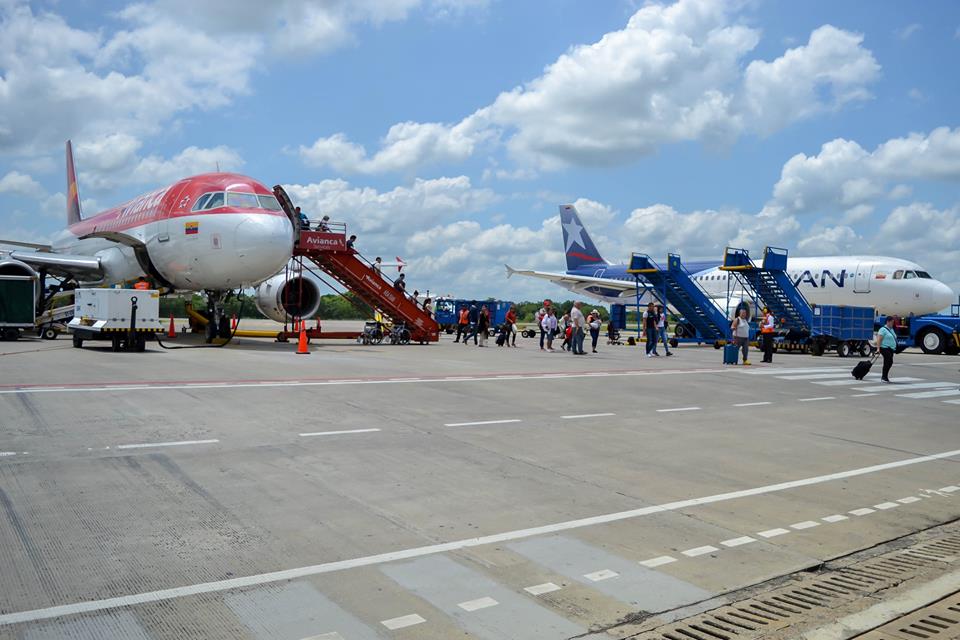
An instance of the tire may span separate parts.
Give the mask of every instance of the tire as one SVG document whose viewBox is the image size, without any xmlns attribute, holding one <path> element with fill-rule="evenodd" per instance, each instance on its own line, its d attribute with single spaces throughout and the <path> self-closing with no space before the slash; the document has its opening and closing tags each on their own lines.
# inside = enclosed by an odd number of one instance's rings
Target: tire
<svg viewBox="0 0 960 640">
<path fill-rule="evenodd" d="M 672 348 L 677 348 L 679 343 L 679 342 L 677 338 L 673 338 L 669 340 L 668 341 L 668 342 Z"/>
<path fill-rule="evenodd" d="M 76 332 L 72 336 L 72 343 L 74 348 L 82 348 L 83 340 Z"/>
<path fill-rule="evenodd" d="M 682 338 L 686 337 L 686 329 L 684 325 L 680 323 L 675 325 L 674 337 L 678 338 Z"/>
<path fill-rule="evenodd" d="M 112 344 L 111 344 L 113 352 L 121 352 L 123 345 L 120 336 L 114 336 L 112 339 Z"/>
<path fill-rule="evenodd" d="M 823 343 L 818 340 L 812 342 L 809 346 L 809 353 L 814 356 L 818 357 L 823 355 L 825 349 Z"/>
<path fill-rule="evenodd" d="M 411 336 L 409 330 L 405 330 L 400 333 L 399 340 L 399 344 L 404 345 L 410 344 Z"/>
<path fill-rule="evenodd" d="M 224 316 L 221 317 L 217 332 L 219 338 L 224 339 L 229 339 L 232 334 L 231 325 L 231 321 L 229 317 Z"/>
<path fill-rule="evenodd" d="M 946 342 L 947 337 L 941 330 L 934 328 L 926 330 L 919 336 L 917 340 L 922 351 L 926 354 L 936 355 L 943 352 Z"/>
<path fill-rule="evenodd" d="M 59 332 L 53 327 L 48 325 L 43 327 L 41 331 L 41 338 L 47 340 L 55 340 L 57 337 Z"/>
<path fill-rule="evenodd" d="M 838 356 L 844 358 L 851 356 L 852 350 L 850 344 L 845 342 L 839 342 L 836 348 Z"/>
<path fill-rule="evenodd" d="M 858 352 L 861 357 L 868 357 L 871 353 L 871 348 L 868 342 L 863 342 L 859 345 Z"/>
</svg>

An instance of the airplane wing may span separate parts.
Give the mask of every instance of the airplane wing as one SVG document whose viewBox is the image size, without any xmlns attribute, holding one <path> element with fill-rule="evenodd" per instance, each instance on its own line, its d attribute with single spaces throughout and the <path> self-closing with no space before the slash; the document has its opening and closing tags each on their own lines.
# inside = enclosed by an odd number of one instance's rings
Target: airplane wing
<svg viewBox="0 0 960 640">
<path fill-rule="evenodd" d="M 586 295 L 611 302 L 635 301 L 637 290 L 636 283 L 630 281 L 574 275 L 563 273 L 538 271 L 534 270 L 517 270 L 505 264 L 508 278 L 515 274 L 530 277 L 534 277 L 547 280 L 578 294 Z M 645 293 L 650 286 L 641 283 L 641 296 Z"/>
<path fill-rule="evenodd" d="M 95 280 L 103 277 L 103 272 L 99 258 L 90 256 L 53 253 L 42 251 L 27 251 L 15 250 L 8 253 L 11 258 L 25 263 L 37 269 L 44 269 L 51 275 L 62 277 L 72 276 L 81 280 Z"/>
<path fill-rule="evenodd" d="M 19 241 L 0 239 L 0 246 L 5 245 L 17 246 L 32 249 L 36 251 L 48 252 L 52 250 L 51 245 Z"/>
</svg>

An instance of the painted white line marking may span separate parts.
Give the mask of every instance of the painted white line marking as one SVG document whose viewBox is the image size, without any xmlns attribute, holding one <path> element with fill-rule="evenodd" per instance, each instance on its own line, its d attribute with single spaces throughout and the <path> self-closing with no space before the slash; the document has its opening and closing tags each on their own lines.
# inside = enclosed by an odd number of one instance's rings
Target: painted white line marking
<svg viewBox="0 0 960 640">
<path fill-rule="evenodd" d="M 864 516 L 875 512 L 875 509 L 865 508 L 860 508 L 847 512 L 850 514 L 856 516 Z"/>
<path fill-rule="evenodd" d="M 319 635 L 311 636 L 301 640 L 345 640 L 342 635 L 336 632 L 331 632 L 325 633 Z"/>
<path fill-rule="evenodd" d="M 690 557 L 695 557 L 708 554 L 719 551 L 718 547 L 707 545 L 699 547 L 686 550 L 681 552 L 684 555 Z"/>
<path fill-rule="evenodd" d="M 682 408 L 659 409 L 655 411 L 663 413 L 672 412 L 676 412 L 693 411 L 700 410 L 700 407 L 680 407 Z"/>
<path fill-rule="evenodd" d="M 954 493 L 952 492 L 960 491 L 960 487 L 954 486 L 955 485 L 951 485 L 939 489 L 939 491 L 946 493 Z"/>
<path fill-rule="evenodd" d="M 335 380 L 331 382 L 334 384 L 339 384 L 358 383 L 363 382 L 362 380 L 358 379 L 342 379 L 340 380 Z"/>
<path fill-rule="evenodd" d="M 875 505 L 874 504 L 874 508 L 878 510 L 886 510 L 894 508 L 900 506 L 894 502 L 885 502 Z"/>
<path fill-rule="evenodd" d="M 449 427 L 471 426 L 499 424 L 517 423 L 522 421 L 519 419 L 506 419 L 502 420 L 480 421 L 473 422 L 451 423 L 444 424 L 444 426 Z"/>
<path fill-rule="evenodd" d="M 960 400 L 945 400 L 944 403 L 955 404 L 960 404 Z"/>
<path fill-rule="evenodd" d="M 304 577 L 422 557 L 490 544 L 495 544 L 608 523 L 628 520 L 666 512 L 789 490 L 950 458 L 960 455 L 960 450 L 951 450 L 930 455 L 908 458 L 880 464 L 724 493 L 706 496 L 544 525 L 342 560 L 228 579 L 55 606 L 31 610 L 0 614 L 0 626 L 100 611 L 148 603 L 165 601 L 187 596 L 219 592 L 299 579 Z"/>
<path fill-rule="evenodd" d="M 676 562 L 676 558 L 669 556 L 661 556 L 653 558 L 644 561 L 640 561 L 639 564 L 648 568 L 653 568 L 672 563 Z"/>
<path fill-rule="evenodd" d="M 839 372 L 831 373 L 807 374 L 797 375 L 777 376 L 778 379 L 787 380 L 821 380 L 846 377 L 850 375 L 848 371 L 837 371 Z"/>
<path fill-rule="evenodd" d="M 960 389 L 948 389 L 944 390 L 923 392 L 904 394 L 895 394 L 899 397 L 903 397 L 915 399 L 921 399 L 942 397 L 960 395 Z"/>
<path fill-rule="evenodd" d="M 580 419 L 585 418 L 604 417 L 615 416 L 615 413 L 596 413 L 594 414 L 566 415 L 560 417 L 563 419 Z"/>
<path fill-rule="evenodd" d="M 561 587 L 551 582 L 540 584 L 524 588 L 524 590 L 532 595 L 540 595 L 562 589 Z"/>
<path fill-rule="evenodd" d="M 790 528 L 797 530 L 802 530 L 811 528 L 816 527 L 820 525 L 820 523 L 813 521 L 804 521 L 790 525 Z"/>
<path fill-rule="evenodd" d="M 793 374 L 816 373 L 828 373 L 833 372 L 838 373 L 843 372 L 849 374 L 848 370 L 844 368 L 834 367 L 822 368 L 769 368 L 745 370 L 741 369 L 736 370 L 748 375 L 772 375 Z"/>
<path fill-rule="evenodd" d="M 799 402 L 810 402 L 821 401 L 834 400 L 836 397 L 816 397 L 812 398 L 808 398 L 798 399 Z"/>
<path fill-rule="evenodd" d="M 298 435 L 302 437 L 323 436 L 363 433 L 376 432 L 382 431 L 378 428 L 365 428 L 367 429 L 345 430 L 339 430 L 319 432 L 313 432 L 301 433 Z"/>
<path fill-rule="evenodd" d="M 776 528 L 768 530 L 759 532 L 756 534 L 765 538 L 771 538 L 790 533 L 790 531 L 786 529 L 782 528 Z"/>
<path fill-rule="evenodd" d="M 381 624 L 390 630 L 397 630 L 426 622 L 424 618 L 417 614 L 410 614 L 408 615 L 402 616 L 382 621 Z"/>
<path fill-rule="evenodd" d="M 852 397 L 873 397 L 877 395 L 878 394 L 870 393 L 863 393 L 859 394 L 854 394 L 850 396 Z"/>
<path fill-rule="evenodd" d="M 208 444 L 212 444 L 221 442 L 217 439 L 209 439 L 205 440 L 184 441 L 170 442 L 149 443 L 137 444 L 116 445 L 116 449 L 133 449 L 159 447 L 185 446 L 189 445 Z"/>
<path fill-rule="evenodd" d="M 751 543 L 756 541 L 755 539 L 749 536 L 743 536 L 719 542 L 722 545 L 728 547 L 735 547 L 740 546 Z"/>
<path fill-rule="evenodd" d="M 831 523 L 835 523 L 850 519 L 847 517 L 849 516 L 838 514 L 834 514 L 836 515 L 831 515 L 821 518 L 824 522 Z"/>
<path fill-rule="evenodd" d="M 608 569 L 604 569 L 594 572 L 588 573 L 583 575 L 583 577 L 591 581 L 596 582 L 605 580 L 613 578 L 618 576 L 618 573 Z"/>
<path fill-rule="evenodd" d="M 907 496 L 909 497 L 901 498 L 896 501 L 902 504 L 911 504 L 919 501 L 922 499 L 914 496 Z"/>
<path fill-rule="evenodd" d="M 757 406 L 770 405 L 773 403 L 768 401 L 761 402 L 757 402 L 745 403 L 734 404 L 733 407 L 748 407 Z"/>
<path fill-rule="evenodd" d="M 0 451 L 0 457 L 12 456 L 16 455 L 16 452 L 8 452 Z"/>
<path fill-rule="evenodd" d="M 457 606 L 466 611 L 470 612 L 499 605 L 498 601 L 490 597 L 483 597 L 481 598 L 457 604 Z"/>
<path fill-rule="evenodd" d="M 882 384 L 878 386 L 862 387 L 858 388 L 864 391 L 875 392 L 894 392 L 894 393 L 911 390 L 928 389 L 933 389 L 947 387 L 953 387 L 957 384 L 953 382 L 940 381 L 936 382 L 925 382 L 905 384 Z"/>
</svg>

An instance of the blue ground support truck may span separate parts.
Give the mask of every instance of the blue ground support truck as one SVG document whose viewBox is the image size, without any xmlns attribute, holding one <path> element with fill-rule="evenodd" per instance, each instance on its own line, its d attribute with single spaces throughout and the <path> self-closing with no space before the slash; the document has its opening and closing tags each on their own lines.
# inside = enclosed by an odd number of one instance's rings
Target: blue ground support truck
<svg viewBox="0 0 960 640">
<path fill-rule="evenodd" d="M 483 305 L 489 309 L 491 316 L 490 322 L 491 330 L 495 332 L 498 327 L 504 323 L 506 314 L 509 309 L 514 303 L 510 301 L 492 300 L 477 300 L 446 298 L 438 298 L 435 303 L 434 310 L 434 317 L 441 330 L 449 334 L 454 333 L 457 327 L 459 312 L 462 307 L 476 306 L 479 310 Z"/>
<path fill-rule="evenodd" d="M 949 314 L 933 314 L 913 317 L 903 318 L 899 324 L 895 323 L 898 340 L 898 351 L 911 347 L 919 347 L 925 354 L 942 354 L 955 355 L 960 354 L 960 304 L 953 304 Z M 878 319 L 878 323 L 883 321 Z"/>
</svg>

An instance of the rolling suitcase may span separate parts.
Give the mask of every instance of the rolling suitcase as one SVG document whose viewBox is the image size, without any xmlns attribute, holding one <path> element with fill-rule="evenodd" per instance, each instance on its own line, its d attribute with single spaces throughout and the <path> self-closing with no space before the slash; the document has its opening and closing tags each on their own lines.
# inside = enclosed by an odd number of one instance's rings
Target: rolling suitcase
<svg viewBox="0 0 960 640">
<path fill-rule="evenodd" d="M 739 352 L 740 350 L 737 344 L 725 344 L 723 350 L 723 364 L 728 365 L 736 365 L 738 362 Z"/>
<path fill-rule="evenodd" d="M 498 347 L 502 347 L 505 343 L 508 335 L 506 331 L 501 330 L 496 339 L 496 343 Z"/>
<path fill-rule="evenodd" d="M 860 361 L 854 368 L 851 373 L 854 378 L 861 381 L 870 371 L 872 366 L 876 359 L 875 355 L 872 359 Z"/>
</svg>

